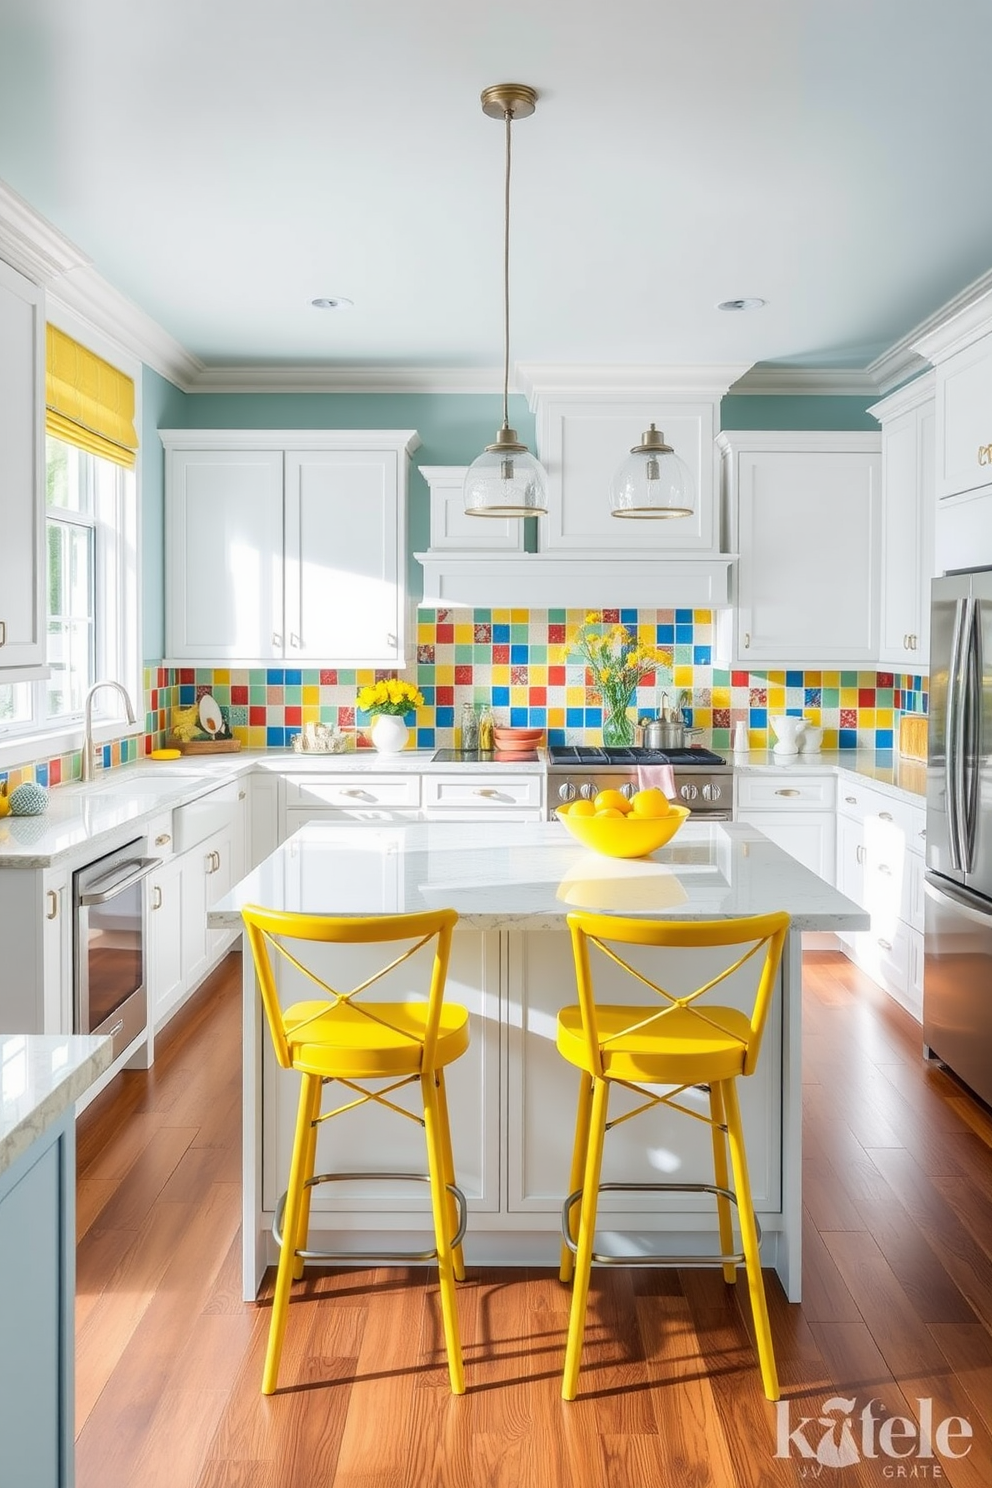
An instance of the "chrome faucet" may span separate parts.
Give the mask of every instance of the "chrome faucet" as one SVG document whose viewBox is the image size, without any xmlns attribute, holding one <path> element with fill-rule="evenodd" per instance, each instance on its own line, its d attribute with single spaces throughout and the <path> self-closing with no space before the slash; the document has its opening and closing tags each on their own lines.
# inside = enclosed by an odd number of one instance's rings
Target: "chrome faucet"
<svg viewBox="0 0 992 1488">
<path fill-rule="evenodd" d="M 124 700 L 127 722 L 132 725 L 137 721 L 129 694 L 123 685 L 117 681 L 108 679 L 94 683 L 87 692 L 84 705 L 84 737 L 81 772 L 81 777 L 84 782 L 93 780 L 93 768 L 94 746 L 92 736 L 92 703 L 94 695 L 100 688 L 109 687 L 119 692 Z"/>
</svg>

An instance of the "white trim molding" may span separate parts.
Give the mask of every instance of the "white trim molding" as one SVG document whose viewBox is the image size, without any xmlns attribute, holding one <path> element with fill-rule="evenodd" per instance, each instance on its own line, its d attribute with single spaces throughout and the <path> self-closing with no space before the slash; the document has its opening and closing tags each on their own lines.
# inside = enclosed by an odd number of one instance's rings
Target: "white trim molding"
<svg viewBox="0 0 992 1488">
<path fill-rule="evenodd" d="M 883 399 L 867 408 L 866 412 L 881 422 L 899 416 L 916 408 L 935 396 L 936 374 L 933 368 L 928 368 L 920 376 L 901 386 Z"/>
<path fill-rule="evenodd" d="M 408 455 L 421 446 L 420 434 L 411 430 L 282 429 L 270 430 L 248 429 L 221 430 L 213 429 L 160 429 L 158 433 L 164 448 L 185 450 L 208 449 L 240 450 L 261 449 L 323 450 L 332 449 L 347 450 L 357 448 L 368 451 L 405 449 Z"/>
<path fill-rule="evenodd" d="M 728 391 L 732 395 L 769 396 L 845 396 L 874 397 L 879 391 L 879 386 L 870 372 L 854 369 L 814 368 L 755 364 Z"/>
<path fill-rule="evenodd" d="M 46 286 L 69 271 L 91 263 L 87 256 L 4 183 L 0 180 L 0 257 L 35 283 Z"/>
<path fill-rule="evenodd" d="M 720 398 L 747 372 L 747 364 L 617 365 L 532 363 L 516 365 L 517 387 L 527 394 L 530 409 L 536 411 L 542 399 L 583 396 L 602 397 L 653 397 Z"/>
<path fill-rule="evenodd" d="M 502 392 L 502 370 L 495 368 L 452 368 L 313 366 L 206 367 L 201 365 L 184 386 L 185 391 L 199 393 L 377 393 L 404 394 L 473 393 L 496 394 Z"/>
<path fill-rule="evenodd" d="M 500 553 L 468 554 L 434 551 L 413 554 L 425 570 L 422 607 L 599 608 L 606 606 L 644 607 L 715 608 L 729 603 L 730 573 L 737 555 L 725 554 L 696 558 L 610 555 Z"/>
<path fill-rule="evenodd" d="M 971 344 L 992 329 L 992 269 L 970 285 L 958 296 L 942 308 L 940 312 L 917 328 L 909 339 L 921 356 L 934 363 L 942 361 Z"/>
</svg>

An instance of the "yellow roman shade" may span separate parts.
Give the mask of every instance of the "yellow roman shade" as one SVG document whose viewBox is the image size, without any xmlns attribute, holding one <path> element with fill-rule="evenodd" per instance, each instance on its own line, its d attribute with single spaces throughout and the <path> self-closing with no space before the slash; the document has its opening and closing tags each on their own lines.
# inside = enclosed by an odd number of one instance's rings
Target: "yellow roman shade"
<svg viewBox="0 0 992 1488">
<path fill-rule="evenodd" d="M 46 345 L 46 429 L 49 434 L 127 468 L 135 468 L 138 440 L 134 425 L 134 384 L 132 379 L 52 325 L 48 323 Z"/>
</svg>

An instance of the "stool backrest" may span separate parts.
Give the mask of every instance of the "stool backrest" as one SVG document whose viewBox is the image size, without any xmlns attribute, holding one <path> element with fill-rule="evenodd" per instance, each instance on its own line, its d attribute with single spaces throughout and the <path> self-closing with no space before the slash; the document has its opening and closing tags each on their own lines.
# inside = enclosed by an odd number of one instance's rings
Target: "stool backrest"
<svg viewBox="0 0 992 1488">
<path fill-rule="evenodd" d="M 424 1034 L 424 1066 L 433 1065 L 453 930 L 459 916 L 451 909 L 376 917 L 336 917 L 267 910 L 258 906 L 244 905 L 242 914 L 278 1063 L 284 1068 L 291 1068 L 292 1058 L 277 985 L 276 958 L 281 957 L 315 986 L 323 996 L 312 1016 L 303 1021 L 293 1021 L 294 1042 L 309 1022 L 343 1007 L 357 1008 L 372 1021 L 389 1024 L 376 1002 L 360 1003 L 362 994 L 434 939 L 435 943 L 428 992 L 428 1009 Z M 305 963 L 294 943 L 353 945 L 401 942 L 413 942 L 380 969 L 346 992 L 334 987 Z"/>
<path fill-rule="evenodd" d="M 730 1032 L 707 1008 L 707 999 L 718 1006 L 721 998 L 708 996 L 755 956 L 760 958 L 754 1001 L 750 1013 L 750 1034 L 746 1041 L 742 1074 L 754 1072 L 790 921 L 787 912 L 711 921 L 669 921 L 575 912 L 566 917 L 572 938 L 578 993 L 590 1069 L 602 1075 L 602 1052 L 613 1041 L 644 1029 L 664 1034 L 664 1019 L 676 1009 L 690 1010 L 699 1020 L 700 1035 L 715 1026 Z M 613 948 L 617 946 L 700 949 L 725 948 L 728 954 L 722 969 L 687 993 L 672 993 Z M 595 948 L 655 995 L 621 1033 L 614 1031 L 606 1041 L 600 1040 L 590 947 Z M 664 955 L 652 961 L 652 970 L 664 975 Z"/>
</svg>

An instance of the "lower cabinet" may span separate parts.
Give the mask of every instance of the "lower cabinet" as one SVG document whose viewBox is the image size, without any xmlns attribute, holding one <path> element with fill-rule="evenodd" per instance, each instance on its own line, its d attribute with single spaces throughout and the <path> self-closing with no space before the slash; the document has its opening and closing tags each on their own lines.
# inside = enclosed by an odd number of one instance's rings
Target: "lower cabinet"
<svg viewBox="0 0 992 1488">
<path fill-rule="evenodd" d="M 306 773 L 287 775 L 281 783 L 280 840 L 284 840 L 301 826 L 312 820 L 416 821 L 420 818 L 421 776 L 416 773 L 376 774 L 353 771 L 330 772 L 326 774 Z"/>
<path fill-rule="evenodd" d="M 835 782 L 833 776 L 807 774 L 783 770 L 782 775 L 742 775 L 738 782 L 738 798 L 737 820 L 753 824 L 772 841 L 828 883 L 834 884 L 836 851 Z"/>
<path fill-rule="evenodd" d="M 0 1481 L 18 1488 L 69 1488 L 74 1480 L 74 1278 L 75 1272 L 74 1121 L 71 1109 L 0 1176 L 0 1310 L 5 1346 L 0 1352 Z"/>
<path fill-rule="evenodd" d="M 923 904 L 925 809 L 871 788 L 839 781 L 837 887 L 871 913 L 871 930 L 843 937 L 848 955 L 920 1021 L 922 1016 Z"/>
<path fill-rule="evenodd" d="M 490 771 L 476 776 L 464 772 L 450 775 L 425 775 L 423 782 L 423 806 L 427 820 L 467 821 L 498 820 L 510 821 L 539 820 L 543 819 L 545 778 L 543 774 L 497 775 Z"/>
</svg>

